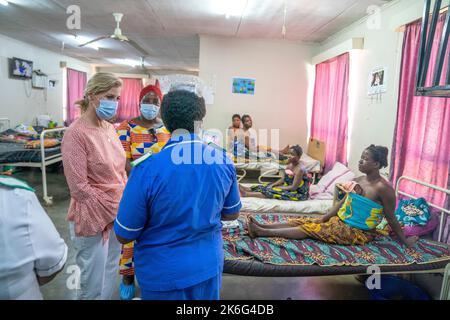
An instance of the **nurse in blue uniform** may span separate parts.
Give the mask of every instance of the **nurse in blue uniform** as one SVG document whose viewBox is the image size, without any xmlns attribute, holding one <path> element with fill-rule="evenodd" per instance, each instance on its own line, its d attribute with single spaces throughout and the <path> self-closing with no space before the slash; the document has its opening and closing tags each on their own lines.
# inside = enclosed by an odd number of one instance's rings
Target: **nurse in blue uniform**
<svg viewBox="0 0 450 320">
<path fill-rule="evenodd" d="M 122 244 L 136 240 L 135 255 L 135 270 L 144 300 L 215 300 L 219 299 L 223 267 L 222 222 L 237 219 L 241 206 L 238 185 L 233 164 L 224 151 L 206 145 L 195 132 L 196 124 L 200 123 L 206 114 L 204 99 L 191 92 L 184 90 L 177 90 L 168 93 L 164 98 L 161 108 L 161 115 L 166 128 L 171 132 L 172 136 L 160 153 L 152 155 L 148 154 L 135 163 L 123 195 L 114 227 L 118 239 Z"/>
</svg>

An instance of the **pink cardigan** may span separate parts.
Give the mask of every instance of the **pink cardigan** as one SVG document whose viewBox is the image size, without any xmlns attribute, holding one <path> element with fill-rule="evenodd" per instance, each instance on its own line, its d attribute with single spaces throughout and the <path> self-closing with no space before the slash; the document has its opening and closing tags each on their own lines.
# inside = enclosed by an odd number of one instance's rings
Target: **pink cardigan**
<svg viewBox="0 0 450 320">
<path fill-rule="evenodd" d="M 93 236 L 103 232 L 103 238 L 107 239 L 108 235 L 116 216 L 118 208 L 127 179 L 125 168 L 126 160 L 125 154 L 118 137 L 112 125 L 106 122 L 102 122 L 106 128 L 91 126 L 84 118 L 80 118 L 71 125 L 65 134 L 62 143 L 62 153 L 65 176 L 70 190 L 71 198 L 67 219 L 75 223 L 75 232 L 77 236 Z"/>
</svg>

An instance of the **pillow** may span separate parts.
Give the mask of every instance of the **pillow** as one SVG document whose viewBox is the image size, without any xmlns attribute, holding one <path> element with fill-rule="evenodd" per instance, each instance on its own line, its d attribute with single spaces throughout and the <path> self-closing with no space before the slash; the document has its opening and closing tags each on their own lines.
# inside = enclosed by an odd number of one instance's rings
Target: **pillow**
<svg viewBox="0 0 450 320">
<path fill-rule="evenodd" d="M 426 225 L 405 226 L 401 226 L 406 237 L 415 236 L 423 236 L 427 235 L 431 233 L 438 227 L 439 223 L 439 216 L 433 212 L 430 219 Z M 387 222 L 386 218 L 384 218 L 381 224 L 377 226 L 377 230 L 386 235 L 392 234 L 393 235 L 394 233 L 389 226 Z"/>
<path fill-rule="evenodd" d="M 406 226 L 404 228 L 404 232 L 405 236 L 409 237 L 410 236 L 423 236 L 429 234 L 435 230 L 438 227 L 439 223 L 439 218 L 436 214 L 432 214 L 430 219 L 426 225 Z"/>
<path fill-rule="evenodd" d="M 332 199 L 334 192 L 334 188 L 337 183 L 341 183 L 353 180 L 356 176 L 351 170 L 341 163 L 336 162 L 331 171 L 330 171 L 320 179 L 318 183 L 310 190 L 311 199 Z"/>
<path fill-rule="evenodd" d="M 20 124 L 13 129 L 18 133 L 29 135 L 34 135 L 39 133 L 31 126 L 28 126 L 23 124 Z"/>
<path fill-rule="evenodd" d="M 340 162 L 336 162 L 331 171 L 330 171 L 325 175 L 321 178 L 317 185 L 318 185 L 320 189 L 324 190 L 331 190 L 331 192 L 334 192 L 334 187 L 336 183 L 351 181 L 355 178 L 355 174 L 348 168 Z"/>
</svg>

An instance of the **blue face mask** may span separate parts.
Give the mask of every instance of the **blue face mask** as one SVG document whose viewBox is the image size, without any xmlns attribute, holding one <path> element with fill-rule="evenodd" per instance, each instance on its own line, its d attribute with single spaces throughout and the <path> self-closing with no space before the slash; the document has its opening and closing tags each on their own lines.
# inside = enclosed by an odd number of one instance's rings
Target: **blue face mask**
<svg viewBox="0 0 450 320">
<path fill-rule="evenodd" d="M 152 120 L 156 118 L 159 112 L 159 106 L 158 106 L 154 104 L 149 104 L 141 103 L 140 110 L 143 117 L 148 120 Z"/>
<path fill-rule="evenodd" d="M 118 101 L 104 100 L 100 100 L 100 102 L 99 106 L 95 110 L 98 117 L 103 120 L 108 120 L 114 117 L 116 114 L 118 106 Z"/>
</svg>

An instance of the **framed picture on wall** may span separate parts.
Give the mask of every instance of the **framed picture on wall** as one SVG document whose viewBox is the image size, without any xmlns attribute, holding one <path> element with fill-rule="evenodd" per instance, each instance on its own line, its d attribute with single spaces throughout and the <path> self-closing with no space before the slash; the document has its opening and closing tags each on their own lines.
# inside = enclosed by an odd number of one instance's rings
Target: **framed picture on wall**
<svg viewBox="0 0 450 320">
<path fill-rule="evenodd" d="M 7 60 L 9 60 L 9 76 L 10 78 L 21 79 L 30 79 L 32 78 L 33 70 L 33 62 L 28 60 L 27 60 L 14 57 Z"/>
<path fill-rule="evenodd" d="M 380 68 L 375 68 L 370 72 L 368 82 L 368 95 L 374 95 L 382 93 L 385 93 L 387 90 L 386 82 L 387 76 L 387 68 L 383 67 L 378 67 Z"/>
<path fill-rule="evenodd" d="M 232 92 L 236 94 L 247 94 L 254 95 L 255 89 L 255 79 L 236 77 L 233 78 Z"/>
<path fill-rule="evenodd" d="M 48 89 L 54 89 L 56 87 L 57 81 L 58 80 L 48 80 Z"/>
</svg>

